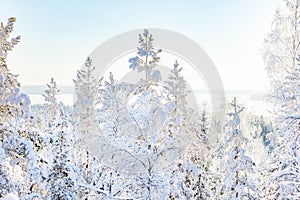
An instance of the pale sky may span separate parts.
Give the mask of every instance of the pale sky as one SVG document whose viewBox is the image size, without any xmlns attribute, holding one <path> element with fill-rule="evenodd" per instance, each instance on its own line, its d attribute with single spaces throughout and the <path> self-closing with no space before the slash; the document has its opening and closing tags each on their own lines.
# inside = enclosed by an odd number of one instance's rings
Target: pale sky
<svg viewBox="0 0 300 200">
<path fill-rule="evenodd" d="M 21 35 L 22 39 L 20 44 L 16 46 L 13 52 L 9 54 L 8 63 L 13 73 L 19 74 L 19 80 L 22 85 L 43 85 L 50 81 L 51 76 L 55 78 L 59 85 L 72 85 L 72 80 L 86 58 L 95 48 L 108 39 L 123 32 L 141 28 L 160 28 L 173 30 L 187 36 L 196 42 L 206 51 L 217 67 L 225 89 L 268 89 L 268 80 L 264 69 L 261 51 L 263 39 L 270 30 L 272 20 L 276 9 L 282 6 L 281 0 L 222 0 L 218 1 L 200 0 L 179 1 L 174 0 L 158 1 L 117 0 L 107 1 L 82 1 L 76 0 L 72 1 L 50 0 L 46 1 L 30 0 L 23 1 L 19 0 L 0 0 L 0 20 L 6 22 L 8 17 L 13 16 L 17 18 L 13 36 Z"/>
</svg>

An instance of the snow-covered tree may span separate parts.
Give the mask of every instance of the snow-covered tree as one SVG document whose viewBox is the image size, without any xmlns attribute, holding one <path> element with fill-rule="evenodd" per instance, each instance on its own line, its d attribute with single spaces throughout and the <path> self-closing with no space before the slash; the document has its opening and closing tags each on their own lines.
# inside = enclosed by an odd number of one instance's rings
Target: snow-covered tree
<svg viewBox="0 0 300 200">
<path fill-rule="evenodd" d="M 166 89 L 157 84 L 160 79 L 160 73 L 154 69 L 158 65 L 159 57 L 156 57 L 160 50 L 154 50 L 152 37 L 146 29 L 143 35 L 140 35 L 140 46 L 138 49 L 137 56 L 129 60 L 131 69 L 146 72 L 146 78 L 136 84 L 117 83 L 111 75 L 100 92 L 102 109 L 105 113 L 102 119 L 102 132 L 109 141 L 114 141 L 114 146 L 118 147 L 112 155 L 114 166 L 121 170 L 120 174 L 126 184 L 124 184 L 126 197 L 136 199 L 164 199 L 168 196 L 169 181 L 166 180 L 169 167 L 168 163 L 174 161 L 174 156 L 178 156 L 178 152 L 175 135 L 179 133 L 178 129 L 172 133 L 169 132 L 171 125 L 170 124 L 171 114 L 175 108 L 175 103 L 168 101 L 170 94 Z"/>
<path fill-rule="evenodd" d="M 264 46 L 264 56 L 266 68 L 271 82 L 271 96 L 270 100 L 273 104 L 274 127 L 273 138 L 276 138 L 275 144 L 275 148 L 272 153 L 272 162 L 269 167 L 271 176 L 269 183 L 269 188 L 267 198 L 272 199 L 299 199 L 300 195 L 299 168 L 300 170 L 299 151 L 299 115 L 300 117 L 299 108 L 300 103 L 299 98 L 300 85 L 299 74 L 300 36 L 300 0 L 285 0 L 286 6 L 285 11 L 277 10 L 271 33 L 266 38 Z"/>
<path fill-rule="evenodd" d="M 168 162 L 172 163 L 174 158 L 178 155 L 178 150 L 176 146 L 175 133 L 170 133 L 168 125 L 170 117 L 169 115 L 170 111 L 174 109 L 165 100 L 168 98 L 163 94 L 159 94 L 154 88 L 150 87 L 140 94 L 133 97 L 133 100 L 129 104 L 129 113 L 132 123 L 132 128 L 130 132 L 132 138 L 126 138 L 133 143 L 126 144 L 126 150 L 127 151 L 134 156 L 127 160 L 131 167 L 134 173 L 131 180 L 136 183 L 134 184 L 137 195 L 134 192 L 132 198 L 145 199 L 164 199 L 167 195 L 168 181 L 164 180 L 167 176 L 168 169 L 169 167 Z"/>
<path fill-rule="evenodd" d="M 94 111 L 95 107 L 96 96 L 97 90 L 101 83 L 101 79 L 99 80 L 93 75 L 95 68 L 92 64 L 92 60 L 89 56 L 84 63 L 84 68 L 78 71 L 74 82 L 76 94 L 76 101 L 74 105 L 74 119 L 77 126 L 76 131 L 81 135 L 88 135 L 92 131 L 97 131 L 97 127 L 95 113 Z"/>
<path fill-rule="evenodd" d="M 151 84 L 151 82 L 156 82 L 162 79 L 159 71 L 154 69 L 158 66 L 159 59 L 161 58 L 157 55 L 163 50 L 159 49 L 155 49 L 153 45 L 154 40 L 152 36 L 147 29 L 145 29 L 143 34 L 139 34 L 139 45 L 141 45 L 137 48 L 138 52 L 137 53 L 138 55 L 134 57 L 129 59 L 130 67 L 131 69 L 136 70 L 139 72 L 145 71 L 145 77 L 146 85 Z"/>
<path fill-rule="evenodd" d="M 225 167 L 224 176 L 224 191 L 223 198 L 230 199 L 237 199 L 241 200 L 246 198 L 247 199 L 259 199 L 259 191 L 255 183 L 252 179 L 251 174 L 255 173 L 254 165 L 256 165 L 248 155 L 247 157 L 246 146 L 248 139 L 244 135 L 240 127 L 240 114 L 244 109 L 244 107 L 239 106 L 236 101 L 235 97 L 230 105 L 232 107 L 233 111 L 227 113 L 230 119 L 227 125 L 228 127 L 228 131 L 225 136 L 225 144 L 224 163 Z"/>
<path fill-rule="evenodd" d="M 194 148 L 191 159 L 198 169 L 197 180 L 196 184 L 193 186 L 194 194 L 194 198 L 197 199 L 208 199 L 212 198 L 213 188 L 212 184 L 213 180 L 212 173 L 209 168 L 211 164 L 212 160 L 211 156 L 212 156 L 210 151 L 211 147 L 210 142 L 208 136 L 208 119 L 206 115 L 207 115 L 205 110 L 203 110 L 200 115 L 199 121 L 198 123 L 196 135 L 199 140 L 193 144 L 198 146 L 198 150 Z"/>
<path fill-rule="evenodd" d="M 68 126 L 68 120 L 66 114 L 64 113 L 62 105 L 57 102 L 57 95 L 59 91 L 57 87 L 56 83 L 52 77 L 50 84 L 47 85 L 48 89 L 46 90 L 44 95 L 47 106 L 49 108 L 49 112 L 46 113 L 49 117 L 48 121 L 47 121 L 49 129 L 47 131 L 48 136 L 50 139 L 49 143 L 50 147 L 51 155 L 47 155 L 52 159 L 49 162 L 49 172 L 47 182 L 49 183 L 47 188 L 49 192 L 51 199 L 76 199 L 76 178 L 75 173 L 76 171 L 71 159 L 70 150 L 70 144 L 68 140 L 70 130 Z"/>
<path fill-rule="evenodd" d="M 8 68 L 6 60 L 8 52 L 12 50 L 15 45 L 20 41 L 20 37 L 9 39 L 14 27 L 15 18 L 9 18 L 8 22 L 5 26 L 1 22 L 0 29 L 0 142 L 1 146 L 0 173 L 0 178 L 1 182 L 0 187 L 0 197 L 10 192 L 14 192 L 20 197 L 30 199 L 32 195 L 36 195 L 37 190 L 33 187 L 38 183 L 40 183 L 41 171 L 39 164 L 40 159 L 36 152 L 41 149 L 42 143 L 36 124 L 34 124 L 34 118 L 30 112 L 30 101 L 27 95 L 20 93 L 20 85 L 17 79 L 17 75 L 12 74 Z"/>
<path fill-rule="evenodd" d="M 195 124 L 195 128 L 188 131 L 194 130 L 194 137 L 190 137 L 190 143 L 185 152 L 180 158 L 176 167 L 175 172 L 177 176 L 173 176 L 172 179 L 175 180 L 177 179 L 177 183 L 175 193 L 171 193 L 172 197 L 180 198 L 195 199 L 210 199 L 215 198 L 216 189 L 214 173 L 210 168 L 212 161 L 211 146 L 208 137 L 208 126 L 207 117 L 204 109 L 201 113 L 197 124 Z"/>
<path fill-rule="evenodd" d="M 56 81 L 55 83 L 54 78 L 51 78 L 51 80 L 49 84 L 47 84 L 48 89 L 47 89 L 43 95 L 43 96 L 45 99 L 46 104 L 44 106 L 44 111 L 48 112 L 46 114 L 50 117 L 46 119 L 49 121 L 47 121 L 48 123 L 55 122 L 58 113 L 59 105 L 57 98 L 57 94 L 58 95 L 60 91 L 57 86 Z"/>
<path fill-rule="evenodd" d="M 198 177 L 198 173 L 197 164 L 194 163 L 196 157 L 195 154 L 191 155 L 192 150 L 187 152 L 189 153 L 184 154 L 185 148 L 190 142 L 189 140 L 193 141 L 196 137 L 196 133 L 193 133 L 195 138 L 190 137 L 189 133 L 193 132 L 193 127 L 195 127 L 196 120 L 190 121 L 190 118 L 193 118 L 193 110 L 187 107 L 186 98 L 188 91 L 186 86 L 186 82 L 181 74 L 182 69 L 176 61 L 175 61 L 174 65 L 165 84 L 164 88 L 167 94 L 167 103 L 170 109 L 170 113 L 168 116 L 168 124 L 165 125 L 166 132 L 167 132 L 175 145 L 175 147 L 180 149 L 180 155 L 181 154 L 171 168 L 172 170 L 170 177 L 171 182 L 169 192 L 169 197 L 170 199 L 186 197 L 187 198 L 194 198 L 194 193 L 195 187 Z"/>
<path fill-rule="evenodd" d="M 75 162 L 76 166 L 79 170 L 78 194 L 78 198 L 100 197 L 107 195 L 105 185 L 106 178 L 110 173 L 109 169 L 102 164 L 95 156 L 101 157 L 101 155 L 93 155 L 97 150 L 101 148 L 100 144 L 97 145 L 98 137 L 102 134 L 99 127 L 99 122 L 96 115 L 96 108 L 101 102 L 97 94 L 101 85 L 102 77 L 98 80 L 94 75 L 95 66 L 92 65 L 92 60 L 89 56 L 85 61 L 84 68 L 78 71 L 76 78 L 74 81 L 77 98 L 74 107 L 74 114 L 73 118 L 75 122 L 75 133 L 76 131 L 74 150 L 77 157 Z M 87 148 L 88 145 L 90 150 L 93 144 L 95 149 L 90 152 Z M 105 116 L 101 116 L 102 119 Z"/>
<path fill-rule="evenodd" d="M 15 38 L 9 39 L 14 27 L 15 18 L 9 18 L 7 25 L 4 26 L 1 21 L 0 28 L 0 118 L 2 123 L 5 119 L 13 120 L 15 116 L 20 116 L 26 113 L 29 108 L 30 102 L 27 95 L 20 93 L 20 84 L 17 80 L 17 75 L 12 74 L 8 68 L 6 61 L 7 56 L 8 52 L 12 50 L 16 44 L 18 44 L 20 40 L 20 36 Z"/>
<path fill-rule="evenodd" d="M 197 129 L 197 137 L 203 142 L 208 145 L 209 144 L 208 133 L 208 122 L 207 113 L 205 109 L 201 112 L 201 114 L 200 115 L 198 124 Z"/>
<path fill-rule="evenodd" d="M 181 115 L 186 115 L 187 107 L 186 97 L 188 93 L 187 87 L 186 86 L 186 82 L 180 72 L 182 71 L 182 67 L 179 68 L 179 65 L 177 61 L 175 61 L 175 63 L 170 75 L 169 76 L 169 81 L 166 81 L 167 86 L 165 88 L 169 91 L 171 95 L 174 99 L 175 107 L 175 112 L 177 113 L 174 113 L 175 116 L 180 112 Z"/>
<path fill-rule="evenodd" d="M 103 87 L 99 88 L 97 105 L 99 107 L 97 113 L 99 120 L 102 125 L 102 129 L 105 133 L 103 134 L 112 135 L 115 137 L 119 137 L 124 132 L 128 132 L 131 128 L 129 122 L 129 117 L 127 107 L 127 102 L 128 98 L 125 97 L 133 90 L 130 85 L 123 83 L 119 83 L 114 78 L 113 74 L 110 72 L 109 80 L 105 81 Z"/>
</svg>

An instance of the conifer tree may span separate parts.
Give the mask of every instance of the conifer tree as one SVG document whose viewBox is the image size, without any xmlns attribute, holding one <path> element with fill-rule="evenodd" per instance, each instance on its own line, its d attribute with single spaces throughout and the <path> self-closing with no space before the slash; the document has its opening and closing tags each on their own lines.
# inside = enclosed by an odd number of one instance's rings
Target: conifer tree
<svg viewBox="0 0 300 200">
<path fill-rule="evenodd" d="M 76 171 L 71 159 L 70 150 L 70 145 L 68 140 L 69 136 L 69 127 L 67 116 L 63 110 L 63 106 L 57 102 L 57 95 L 59 91 L 57 87 L 56 83 L 52 77 L 50 84 L 47 85 L 48 89 L 46 90 L 44 95 L 47 106 L 49 109 L 46 115 L 50 116 L 47 122 L 49 128 L 47 133 L 50 139 L 50 149 L 52 156 L 50 163 L 48 178 L 48 188 L 51 199 L 76 199 L 76 178 L 75 173 Z"/>
<path fill-rule="evenodd" d="M 10 72 L 6 60 L 8 54 L 20 40 L 20 36 L 15 38 L 9 39 L 14 27 L 15 18 L 9 18 L 5 26 L 2 22 L 0 25 L 0 147 L 1 151 L 0 168 L 0 178 L 1 182 L 0 187 L 0 197 L 11 192 L 15 192 L 20 197 L 30 199 L 30 195 L 36 195 L 33 186 L 40 182 L 41 172 L 39 165 L 40 159 L 36 152 L 41 148 L 41 138 L 35 124 L 32 121 L 33 117 L 30 112 L 30 101 L 27 95 L 20 93 L 20 84 L 17 79 L 17 76 Z"/>
<path fill-rule="evenodd" d="M 94 75 L 95 67 L 92 63 L 92 59 L 88 57 L 85 62 L 83 68 L 77 72 L 76 78 L 74 81 L 76 93 L 76 101 L 74 107 L 74 114 L 73 119 L 75 122 L 74 132 L 75 130 L 75 142 L 76 146 L 73 146 L 78 157 L 75 163 L 78 169 L 81 169 L 78 172 L 80 177 L 79 179 L 78 198 L 98 197 L 102 195 L 106 196 L 104 185 L 104 180 L 103 176 L 107 175 L 108 171 L 96 157 L 101 158 L 101 155 L 95 154 L 102 149 L 98 139 L 102 134 L 100 130 L 99 125 L 103 116 L 98 121 L 96 114 L 96 108 L 101 102 L 97 94 L 101 85 L 102 78 L 98 80 Z"/>
<path fill-rule="evenodd" d="M 269 187 L 266 196 L 271 199 L 299 199 L 300 195 L 299 168 L 300 170 L 299 153 L 299 145 L 300 141 L 299 132 L 299 87 L 299 66 L 300 44 L 300 0 L 285 0 L 286 10 L 284 11 L 278 10 L 276 13 L 271 33 L 267 37 L 264 44 L 264 56 L 266 68 L 270 79 L 271 85 L 270 101 L 273 103 L 274 131 L 272 134 L 275 139 L 275 146 L 272 152 L 272 159 L 269 172 L 270 176 L 268 183 Z"/>
<path fill-rule="evenodd" d="M 225 136 L 225 146 L 224 163 L 225 167 L 224 176 L 224 193 L 223 198 L 230 199 L 237 199 L 241 200 L 245 198 L 250 199 L 259 199 L 259 190 L 256 186 L 255 182 L 251 178 L 251 174 L 255 172 L 254 166 L 255 164 L 249 156 L 247 156 L 246 150 L 246 146 L 248 139 L 244 135 L 240 127 L 240 113 L 245 109 L 236 103 L 236 98 L 234 98 L 230 105 L 233 111 L 226 113 L 230 118 L 227 125 L 227 132 Z"/>
<path fill-rule="evenodd" d="M 130 67 L 132 70 L 136 70 L 139 72 L 145 71 L 145 77 L 146 85 L 151 84 L 151 82 L 156 82 L 162 79 L 159 71 L 155 69 L 159 63 L 160 57 L 158 57 L 158 54 L 163 50 L 159 49 L 155 49 L 153 45 L 154 40 L 152 36 L 146 28 L 143 33 L 144 34 L 139 34 L 139 45 L 140 45 L 137 49 L 137 53 L 138 55 L 134 57 L 129 59 Z"/>
</svg>

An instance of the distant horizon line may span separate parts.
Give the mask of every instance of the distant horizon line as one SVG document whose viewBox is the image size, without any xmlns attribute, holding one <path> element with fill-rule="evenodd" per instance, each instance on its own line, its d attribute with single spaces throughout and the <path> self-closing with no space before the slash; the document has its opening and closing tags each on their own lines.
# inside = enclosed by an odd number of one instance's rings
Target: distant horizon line
<svg viewBox="0 0 300 200">
<path fill-rule="evenodd" d="M 225 93 L 244 94 L 267 94 L 268 92 L 268 90 L 260 89 L 226 89 L 226 88 L 224 89 Z M 25 86 L 21 86 L 21 91 L 25 93 L 32 94 L 42 94 L 47 87 L 47 85 L 23 85 Z M 74 93 L 74 86 L 72 85 L 63 85 L 58 87 L 61 93 L 66 94 L 70 94 Z M 204 89 L 200 88 L 193 91 L 201 93 L 207 93 L 209 92 L 208 89 Z"/>
</svg>

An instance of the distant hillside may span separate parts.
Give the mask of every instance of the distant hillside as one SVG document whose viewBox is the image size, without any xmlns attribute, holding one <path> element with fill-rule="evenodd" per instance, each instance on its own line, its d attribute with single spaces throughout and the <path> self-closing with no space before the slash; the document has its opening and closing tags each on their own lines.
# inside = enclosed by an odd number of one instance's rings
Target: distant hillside
<svg viewBox="0 0 300 200">
<path fill-rule="evenodd" d="M 32 86 L 22 86 L 21 89 L 22 92 L 28 94 L 43 94 L 44 92 L 47 88 L 47 86 L 45 85 L 36 85 Z M 74 90 L 74 86 L 61 86 L 60 88 L 59 86 L 60 92 L 60 94 L 73 94 Z"/>
</svg>

